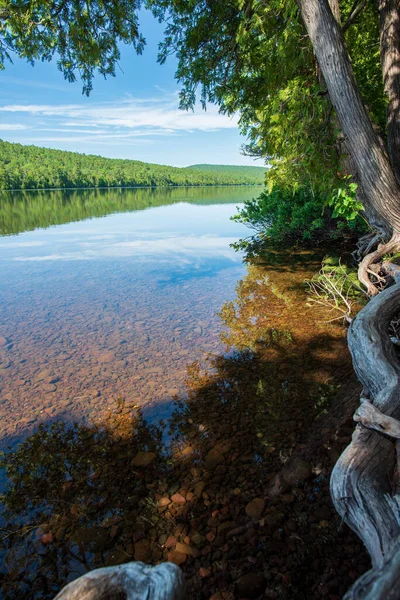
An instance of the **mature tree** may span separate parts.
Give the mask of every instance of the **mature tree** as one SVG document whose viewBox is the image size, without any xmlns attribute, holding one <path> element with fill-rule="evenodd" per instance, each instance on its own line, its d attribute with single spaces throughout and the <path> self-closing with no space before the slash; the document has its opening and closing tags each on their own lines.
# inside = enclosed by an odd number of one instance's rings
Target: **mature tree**
<svg viewBox="0 0 400 600">
<path fill-rule="evenodd" d="M 148 0 L 159 19 L 167 18 L 166 38 L 160 55 L 163 61 L 171 50 L 177 54 L 179 61 L 177 77 L 182 84 L 181 103 L 186 108 L 194 106 L 197 87 L 201 88 L 201 101 L 216 101 L 226 113 L 240 110 L 243 129 L 251 135 L 250 151 L 273 158 L 272 177 L 281 183 L 289 177 L 300 183 L 308 182 L 313 186 L 332 187 L 337 181 L 337 171 L 343 168 L 341 138 L 351 159 L 350 168 L 359 185 L 359 193 L 370 223 L 378 234 L 366 244 L 371 250 L 380 240 L 391 243 L 380 248 L 380 254 L 385 253 L 399 242 L 400 221 L 399 188 L 396 161 L 400 139 L 397 114 L 399 100 L 396 95 L 398 54 L 395 15 L 396 11 L 382 5 L 379 10 L 362 0 L 351 5 L 343 0 L 343 8 L 346 18 L 342 28 L 339 5 L 333 0 L 335 17 L 328 2 L 306 0 L 296 3 L 277 0 L 267 3 L 256 0 L 233 2 Z M 368 277 L 369 261 L 379 257 L 375 254 L 362 263 L 360 277 L 372 295 L 376 291 Z M 379 35 L 381 48 L 382 72 L 379 65 Z M 343 29 L 347 34 L 351 58 L 344 37 Z M 389 101 L 383 95 L 382 81 Z M 389 153 L 386 148 L 383 137 L 387 138 Z"/>
<path fill-rule="evenodd" d="M 272 181 L 284 181 L 290 176 L 298 186 L 307 182 L 312 188 L 336 185 L 338 171 L 349 170 L 358 183 L 360 196 L 373 233 L 360 242 L 360 278 L 372 296 L 376 294 L 376 283 L 397 273 L 391 266 L 378 264 L 386 254 L 400 246 L 400 70 L 400 8 L 395 0 L 378 0 L 377 6 L 364 0 L 296 0 L 225 0 L 146 0 L 158 18 L 168 20 L 161 60 L 174 51 L 179 59 L 177 76 L 182 84 L 182 106 L 193 107 L 198 86 L 202 102 L 216 101 L 224 112 L 240 111 L 242 127 L 249 133 L 251 150 L 273 159 Z M 369 303 L 351 325 L 349 341 L 357 373 L 364 386 L 364 401 L 357 414 L 360 424 L 350 446 L 338 462 L 332 478 L 333 498 L 340 513 L 365 542 L 373 559 L 373 569 L 357 583 L 347 597 L 371 598 L 398 597 L 396 590 L 400 566 L 400 531 L 397 447 L 392 439 L 399 440 L 400 394 L 400 365 L 387 331 L 399 307 L 400 283 L 385 290 Z M 14 51 L 30 60 L 49 59 L 58 52 L 60 68 L 68 79 L 73 79 L 77 70 L 83 78 L 85 92 L 90 92 L 92 73 L 113 74 L 118 55 L 118 41 L 132 42 L 140 53 L 144 42 L 138 33 L 135 4 L 122 0 L 81 3 L 77 0 L 62 0 L 58 3 L 0 1 L 0 60 Z M 349 156 L 344 165 L 343 152 Z"/>
<path fill-rule="evenodd" d="M 161 53 L 162 61 L 172 50 L 179 58 L 177 76 L 182 84 L 181 102 L 184 107 L 193 107 L 198 86 L 202 102 L 215 101 L 227 112 L 241 111 L 243 128 L 250 133 L 253 146 L 262 154 L 269 154 L 274 160 L 273 176 L 300 176 L 314 185 L 322 185 L 327 171 L 344 167 L 338 142 L 342 139 L 347 155 L 346 166 L 358 183 L 364 210 L 373 231 L 361 241 L 359 276 L 371 296 L 377 294 L 377 281 L 396 278 L 397 270 L 379 263 L 385 255 L 398 249 L 400 241 L 400 11 L 398 3 L 391 0 L 379 0 L 377 6 L 358 0 L 351 5 L 344 0 L 298 0 L 294 2 L 251 0 L 220 2 L 209 0 L 149 0 L 155 15 L 167 20 L 166 37 Z M 398 582 L 400 567 L 400 520 L 399 515 L 397 441 L 400 437 L 399 419 L 400 415 L 400 365 L 388 332 L 394 316 L 399 312 L 400 284 L 395 284 L 373 299 L 354 321 L 349 331 L 349 342 L 357 374 L 364 385 L 363 402 L 355 417 L 360 423 L 351 443 L 334 468 L 331 488 L 335 504 L 344 519 L 364 541 L 372 557 L 373 569 L 357 582 L 347 598 L 368 598 L 399 597 Z M 384 88 L 373 92 L 379 73 Z M 365 48 L 359 35 L 364 35 L 371 45 Z M 330 186 L 335 177 L 333 172 L 328 178 Z M 380 67 L 376 51 L 380 47 Z"/>
</svg>

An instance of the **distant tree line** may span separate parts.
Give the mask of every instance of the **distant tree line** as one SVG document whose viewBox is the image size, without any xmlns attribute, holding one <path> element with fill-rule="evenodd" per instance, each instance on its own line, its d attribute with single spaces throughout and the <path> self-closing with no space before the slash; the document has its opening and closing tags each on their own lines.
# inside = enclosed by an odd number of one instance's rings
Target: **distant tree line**
<svg viewBox="0 0 400 600">
<path fill-rule="evenodd" d="M 113 159 L 96 156 L 11 143 L 0 140 L 0 190 L 99 187 L 164 186 L 218 185 L 251 185 L 264 183 L 265 171 L 264 167 L 242 166 L 235 167 L 221 165 L 215 166 L 205 165 L 182 168 L 153 164 L 132 160 Z"/>
</svg>

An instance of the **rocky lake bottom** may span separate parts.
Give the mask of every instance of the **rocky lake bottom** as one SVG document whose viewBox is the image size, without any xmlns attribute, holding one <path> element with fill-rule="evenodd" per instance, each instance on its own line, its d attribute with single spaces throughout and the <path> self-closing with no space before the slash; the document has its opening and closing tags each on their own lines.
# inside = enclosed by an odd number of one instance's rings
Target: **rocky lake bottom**
<svg viewBox="0 0 400 600">
<path fill-rule="evenodd" d="M 339 323 L 329 323 L 323 308 L 309 308 L 304 281 L 318 270 L 322 253 L 270 253 L 254 264 L 243 265 L 241 257 L 229 249 L 229 243 L 244 235 L 241 227 L 228 221 L 235 208 L 229 202 L 205 207 L 179 205 L 85 221 L 0 239 L 0 273 L 5 284 L 0 293 L 0 412 L 2 424 L 1 447 L 7 449 L 0 540 L 2 598 L 51 599 L 68 582 L 93 568 L 136 560 L 154 564 L 168 559 L 183 568 L 190 598 L 221 600 L 256 598 L 338 600 L 370 563 L 364 548 L 336 514 L 329 496 L 329 475 L 340 452 L 349 441 L 353 427 L 352 416 L 359 392 L 346 346 L 346 331 Z"/>
</svg>

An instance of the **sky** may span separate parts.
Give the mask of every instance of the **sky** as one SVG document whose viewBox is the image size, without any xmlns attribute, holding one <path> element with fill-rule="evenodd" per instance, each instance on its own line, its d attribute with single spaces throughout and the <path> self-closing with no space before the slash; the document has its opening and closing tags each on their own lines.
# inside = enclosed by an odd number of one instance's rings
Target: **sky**
<svg viewBox="0 0 400 600">
<path fill-rule="evenodd" d="M 246 141 L 237 128 L 237 118 L 219 114 L 216 106 L 210 105 L 205 113 L 199 106 L 194 113 L 178 110 L 179 87 L 174 78 L 176 59 L 171 56 L 163 66 L 156 63 L 158 42 L 162 39 L 163 27 L 147 12 L 141 11 L 140 18 L 141 30 L 147 42 L 143 55 L 137 56 L 133 48 L 127 45 L 121 46 L 121 58 L 115 79 L 96 76 L 90 98 L 82 95 L 82 82 L 67 83 L 54 62 L 48 63 L 37 62 L 33 67 L 25 61 L 13 57 L 13 64 L 7 63 L 4 71 L 0 71 L 0 140 L 100 155 L 108 157 L 132 159 L 175 166 L 185 166 L 202 163 L 264 166 L 263 162 L 241 154 L 240 147 Z"/>
</svg>

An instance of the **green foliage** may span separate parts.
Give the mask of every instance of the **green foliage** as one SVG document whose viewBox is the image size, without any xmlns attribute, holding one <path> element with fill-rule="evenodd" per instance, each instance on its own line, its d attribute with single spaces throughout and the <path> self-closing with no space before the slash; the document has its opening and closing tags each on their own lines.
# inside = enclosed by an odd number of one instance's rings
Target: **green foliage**
<svg viewBox="0 0 400 600">
<path fill-rule="evenodd" d="M 355 220 L 363 209 L 362 203 L 358 201 L 356 194 L 357 192 L 358 184 L 349 182 L 347 187 L 336 189 L 333 195 L 328 200 L 328 205 L 333 208 L 332 216 L 335 218 L 340 217 L 349 222 L 355 221 Z"/>
<path fill-rule="evenodd" d="M 351 229 L 345 219 L 345 215 L 334 215 L 339 218 L 334 218 L 327 205 L 327 197 L 319 193 L 314 193 L 304 188 L 300 188 L 295 191 L 275 188 L 270 192 L 265 191 L 257 198 L 246 201 L 244 205 L 232 219 L 245 224 L 256 232 L 255 236 L 241 241 L 233 245 L 236 249 L 244 249 L 251 255 L 257 252 L 258 248 L 265 242 L 281 245 L 305 244 L 309 243 L 314 244 L 341 237 Z M 354 231 L 361 230 L 364 224 L 358 216 L 351 225 Z"/>
<path fill-rule="evenodd" d="M 340 320 L 350 321 L 354 315 L 365 302 L 365 294 L 358 280 L 357 269 L 342 263 L 341 259 L 335 259 L 332 257 L 327 257 L 323 260 L 321 270 L 311 279 L 306 282 L 309 294 L 308 302 L 310 306 L 319 305 L 329 309 L 332 316 L 331 321 Z"/>
<path fill-rule="evenodd" d="M 58 68 L 69 82 L 75 81 L 77 73 L 83 82 L 83 92 L 88 95 L 91 90 L 94 73 L 98 72 L 105 77 L 109 75 L 114 76 L 116 64 L 120 57 L 119 44 L 124 43 L 133 45 L 138 54 L 142 53 L 145 41 L 139 32 L 137 15 L 138 3 L 127 0 L 112 1 L 108 0 L 93 0 L 85 3 L 75 0 L 52 2 L 41 0 L 26 2 L 19 0 L 0 0 L 0 68 L 4 69 L 6 59 L 11 61 L 13 52 L 32 63 L 36 60 L 49 61 L 56 55 Z"/>
<path fill-rule="evenodd" d="M 295 0 L 272 0 L 266 4 L 263 0 L 215 2 L 204 0 L 147 0 L 147 4 L 158 18 L 166 21 L 165 39 L 160 48 L 160 61 L 164 62 L 172 51 L 178 58 L 177 78 L 181 85 L 181 105 L 186 108 L 192 108 L 198 94 L 202 103 L 215 102 L 228 114 L 239 113 L 242 131 L 249 139 L 246 151 L 269 160 L 268 181 L 271 187 L 311 188 L 319 193 L 328 194 L 335 188 L 340 187 L 340 173 L 343 169 L 337 121 L 296 4 Z M 373 117 L 384 133 L 385 105 L 379 58 L 379 18 L 375 5 L 369 3 L 345 34 L 359 86 Z M 352 0 L 340 0 L 343 23 L 354 7 Z"/>
<path fill-rule="evenodd" d="M 37 189 L 60 188 L 99 187 L 160 186 L 221 185 L 264 184 L 265 169 L 261 167 L 222 166 L 215 168 L 179 168 L 130 160 L 111 159 L 96 156 L 9 143 L 0 140 L 0 189 Z"/>
</svg>

